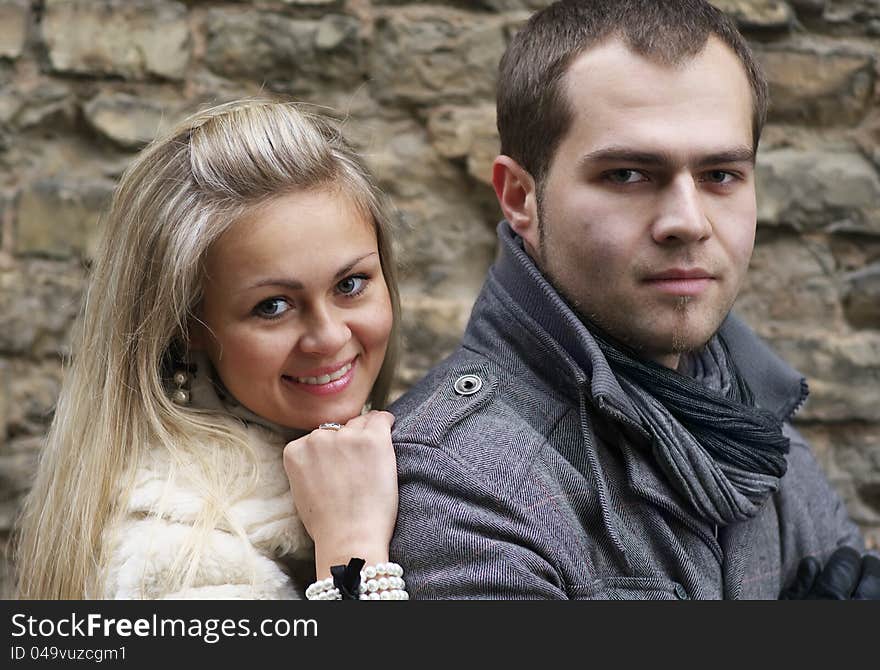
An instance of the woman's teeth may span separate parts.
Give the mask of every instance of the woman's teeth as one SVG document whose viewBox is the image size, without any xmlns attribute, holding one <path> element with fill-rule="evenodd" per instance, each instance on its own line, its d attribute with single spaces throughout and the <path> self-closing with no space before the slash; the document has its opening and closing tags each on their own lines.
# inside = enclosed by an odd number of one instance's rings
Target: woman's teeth
<svg viewBox="0 0 880 670">
<path fill-rule="evenodd" d="M 341 378 L 352 368 L 352 363 L 348 363 L 338 370 L 328 375 L 323 375 L 316 377 L 293 377 L 298 382 L 313 385 L 322 385 Z"/>
</svg>

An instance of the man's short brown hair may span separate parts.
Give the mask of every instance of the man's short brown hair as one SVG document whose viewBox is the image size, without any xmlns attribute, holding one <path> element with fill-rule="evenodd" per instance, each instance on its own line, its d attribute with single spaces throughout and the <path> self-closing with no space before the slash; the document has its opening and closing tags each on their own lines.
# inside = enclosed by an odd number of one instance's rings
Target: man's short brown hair
<svg viewBox="0 0 880 670">
<path fill-rule="evenodd" d="M 497 121 L 501 142 L 501 153 L 511 157 L 532 175 L 540 187 L 557 148 L 571 124 L 572 114 L 562 83 L 569 66 L 585 50 L 611 37 L 619 37 L 636 53 L 659 63 L 674 66 L 699 54 L 713 34 L 731 49 L 744 66 L 753 94 L 753 145 L 756 150 L 766 115 L 768 97 L 766 81 L 746 42 L 730 18 L 704 0 L 561 0 L 536 13 L 513 38 L 500 63 L 497 92 Z"/>
</svg>

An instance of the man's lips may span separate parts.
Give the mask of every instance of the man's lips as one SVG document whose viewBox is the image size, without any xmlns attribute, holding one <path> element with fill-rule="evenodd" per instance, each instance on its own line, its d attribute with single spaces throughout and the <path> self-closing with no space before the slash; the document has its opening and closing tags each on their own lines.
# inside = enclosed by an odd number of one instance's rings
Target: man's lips
<svg viewBox="0 0 880 670">
<path fill-rule="evenodd" d="M 648 281 L 663 280 L 709 279 L 713 279 L 714 275 L 706 270 L 698 267 L 696 268 L 674 268 L 650 275 L 646 280 Z"/>
<path fill-rule="evenodd" d="M 673 268 L 646 277 L 643 281 L 651 288 L 670 295 L 693 297 L 700 295 L 716 278 L 713 274 L 701 268 Z"/>
</svg>

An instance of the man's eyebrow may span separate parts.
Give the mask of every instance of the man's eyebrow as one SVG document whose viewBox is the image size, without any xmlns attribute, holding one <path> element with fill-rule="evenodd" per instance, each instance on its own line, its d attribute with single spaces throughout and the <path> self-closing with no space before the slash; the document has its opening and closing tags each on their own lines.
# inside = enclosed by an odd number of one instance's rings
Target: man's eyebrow
<svg viewBox="0 0 880 670">
<path fill-rule="evenodd" d="M 304 289 L 304 284 L 300 281 L 296 279 L 288 277 L 267 277 L 256 282 L 248 287 L 246 290 L 268 286 L 279 286 L 294 290 L 300 290 Z M 370 252 L 354 259 L 338 270 L 334 276 L 334 279 L 340 279 L 350 272 L 359 263 L 369 257 L 377 254 L 377 252 Z"/>
<path fill-rule="evenodd" d="M 738 147 L 701 157 L 696 163 L 696 167 L 707 167 L 715 165 L 738 163 L 755 163 L 755 151 L 751 148 L 745 147 Z"/>
<path fill-rule="evenodd" d="M 610 162 L 647 166 L 662 166 L 671 165 L 675 163 L 671 155 L 665 152 L 658 152 L 642 151 L 623 146 L 609 146 L 592 152 L 583 156 L 580 161 L 581 166 L 593 162 L 612 163 Z M 694 166 L 700 168 L 714 165 L 736 163 L 754 163 L 755 157 L 754 150 L 745 146 L 722 150 L 714 153 L 701 156 L 695 161 Z"/>
</svg>

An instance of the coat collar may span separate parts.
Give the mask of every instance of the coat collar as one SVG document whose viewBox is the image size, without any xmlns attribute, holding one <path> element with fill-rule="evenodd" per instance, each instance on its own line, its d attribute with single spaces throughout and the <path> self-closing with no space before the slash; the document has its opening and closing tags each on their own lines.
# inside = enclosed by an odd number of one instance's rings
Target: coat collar
<svg viewBox="0 0 880 670">
<path fill-rule="evenodd" d="M 527 316 L 533 326 L 541 329 L 557 345 L 556 350 L 578 384 L 587 391 L 597 406 L 608 406 L 634 420 L 639 416 L 617 380 L 594 338 L 580 319 L 541 273 L 524 249 L 521 238 L 514 233 L 505 220 L 498 224 L 499 250 L 496 262 L 490 270 L 487 289 L 506 294 L 508 307 Z M 730 313 L 718 331 L 724 336 L 733 359 L 754 393 L 757 404 L 784 419 L 788 419 L 804 403 L 808 391 L 805 379 L 769 349 L 746 324 Z M 542 352 L 526 349 L 518 351 L 524 358 L 534 358 L 530 362 L 535 369 L 547 367 Z M 511 325 L 498 322 L 494 327 L 500 333 Z"/>
</svg>

